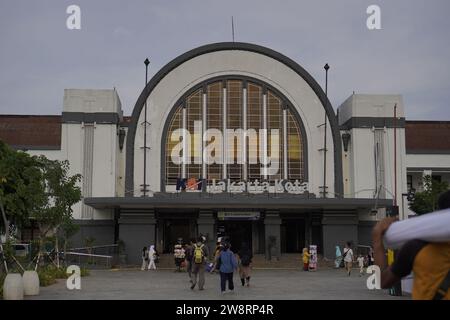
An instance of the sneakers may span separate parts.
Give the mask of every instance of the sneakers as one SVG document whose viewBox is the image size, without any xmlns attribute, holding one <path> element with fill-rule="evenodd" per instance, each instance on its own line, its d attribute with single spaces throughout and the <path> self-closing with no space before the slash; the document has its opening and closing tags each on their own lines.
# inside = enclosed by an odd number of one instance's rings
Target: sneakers
<svg viewBox="0 0 450 320">
<path fill-rule="evenodd" d="M 190 287 L 191 291 L 192 290 L 195 288 L 195 284 L 192 284 Z"/>
</svg>

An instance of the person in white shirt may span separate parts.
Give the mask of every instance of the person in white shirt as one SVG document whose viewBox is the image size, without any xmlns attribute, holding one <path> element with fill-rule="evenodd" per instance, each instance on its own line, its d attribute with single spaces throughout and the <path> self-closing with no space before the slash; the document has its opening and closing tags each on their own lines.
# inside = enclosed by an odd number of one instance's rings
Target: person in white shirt
<svg viewBox="0 0 450 320">
<path fill-rule="evenodd" d="M 348 274 L 349 277 L 351 273 L 352 263 L 354 259 L 353 251 L 352 251 L 350 242 L 347 242 L 343 251 L 344 262 L 345 264 L 345 268 Z"/>
<path fill-rule="evenodd" d="M 357 259 L 358 265 L 360 269 L 359 277 L 360 276 L 362 276 L 364 272 L 364 260 L 365 260 L 363 256 L 360 254 Z"/>
<path fill-rule="evenodd" d="M 155 270 L 156 270 L 156 266 L 155 261 L 157 253 L 156 252 L 154 245 L 151 245 L 149 251 L 148 256 L 149 254 L 149 261 L 148 270 L 151 270 L 153 268 Z"/>
</svg>

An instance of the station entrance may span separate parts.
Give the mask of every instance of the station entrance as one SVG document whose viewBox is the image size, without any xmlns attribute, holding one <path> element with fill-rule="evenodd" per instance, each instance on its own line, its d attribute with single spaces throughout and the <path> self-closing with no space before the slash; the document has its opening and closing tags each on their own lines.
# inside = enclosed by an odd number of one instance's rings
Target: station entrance
<svg viewBox="0 0 450 320">
<path fill-rule="evenodd" d="M 244 243 L 246 243 L 249 249 L 252 250 L 252 221 L 248 221 L 228 220 L 220 221 L 219 219 L 217 227 L 217 237 L 227 237 L 231 244 L 231 249 L 235 254 L 239 251 Z"/>
</svg>

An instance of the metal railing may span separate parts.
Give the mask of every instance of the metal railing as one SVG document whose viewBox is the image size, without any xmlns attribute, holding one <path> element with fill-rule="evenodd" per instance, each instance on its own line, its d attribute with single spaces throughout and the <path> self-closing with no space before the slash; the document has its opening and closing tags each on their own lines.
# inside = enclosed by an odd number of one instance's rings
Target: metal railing
<svg viewBox="0 0 450 320">
<path fill-rule="evenodd" d="M 86 247 L 72 248 L 68 249 L 66 252 L 62 252 L 64 259 L 66 265 L 75 264 L 79 265 L 81 267 L 85 267 L 89 269 L 93 269 L 110 268 L 118 263 L 119 257 L 119 247 L 116 243 L 111 245 L 106 245 Z"/>
</svg>

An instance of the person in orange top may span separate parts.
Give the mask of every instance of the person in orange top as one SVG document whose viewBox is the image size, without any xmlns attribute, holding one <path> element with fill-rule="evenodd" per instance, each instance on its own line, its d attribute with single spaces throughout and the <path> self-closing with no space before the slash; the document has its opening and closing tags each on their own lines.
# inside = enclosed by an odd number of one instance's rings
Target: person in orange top
<svg viewBox="0 0 450 320">
<path fill-rule="evenodd" d="M 303 269 L 304 271 L 308 271 L 309 269 L 309 263 L 310 255 L 307 248 L 303 248 L 303 253 L 302 257 L 303 263 Z"/>
<path fill-rule="evenodd" d="M 386 264 L 385 249 L 383 243 L 383 236 L 389 227 L 396 219 L 389 217 L 379 222 L 374 228 L 372 234 L 375 256 L 375 265 L 379 266 L 381 270 L 381 287 L 385 289 L 391 287 L 412 271 L 414 275 L 412 294 L 413 300 L 450 300 L 450 242 L 436 243 L 431 243 L 420 240 L 412 240 L 403 245 L 399 251 L 393 264 L 387 268 Z M 440 209 L 450 208 L 450 190 L 441 195 L 438 202 Z"/>
</svg>

